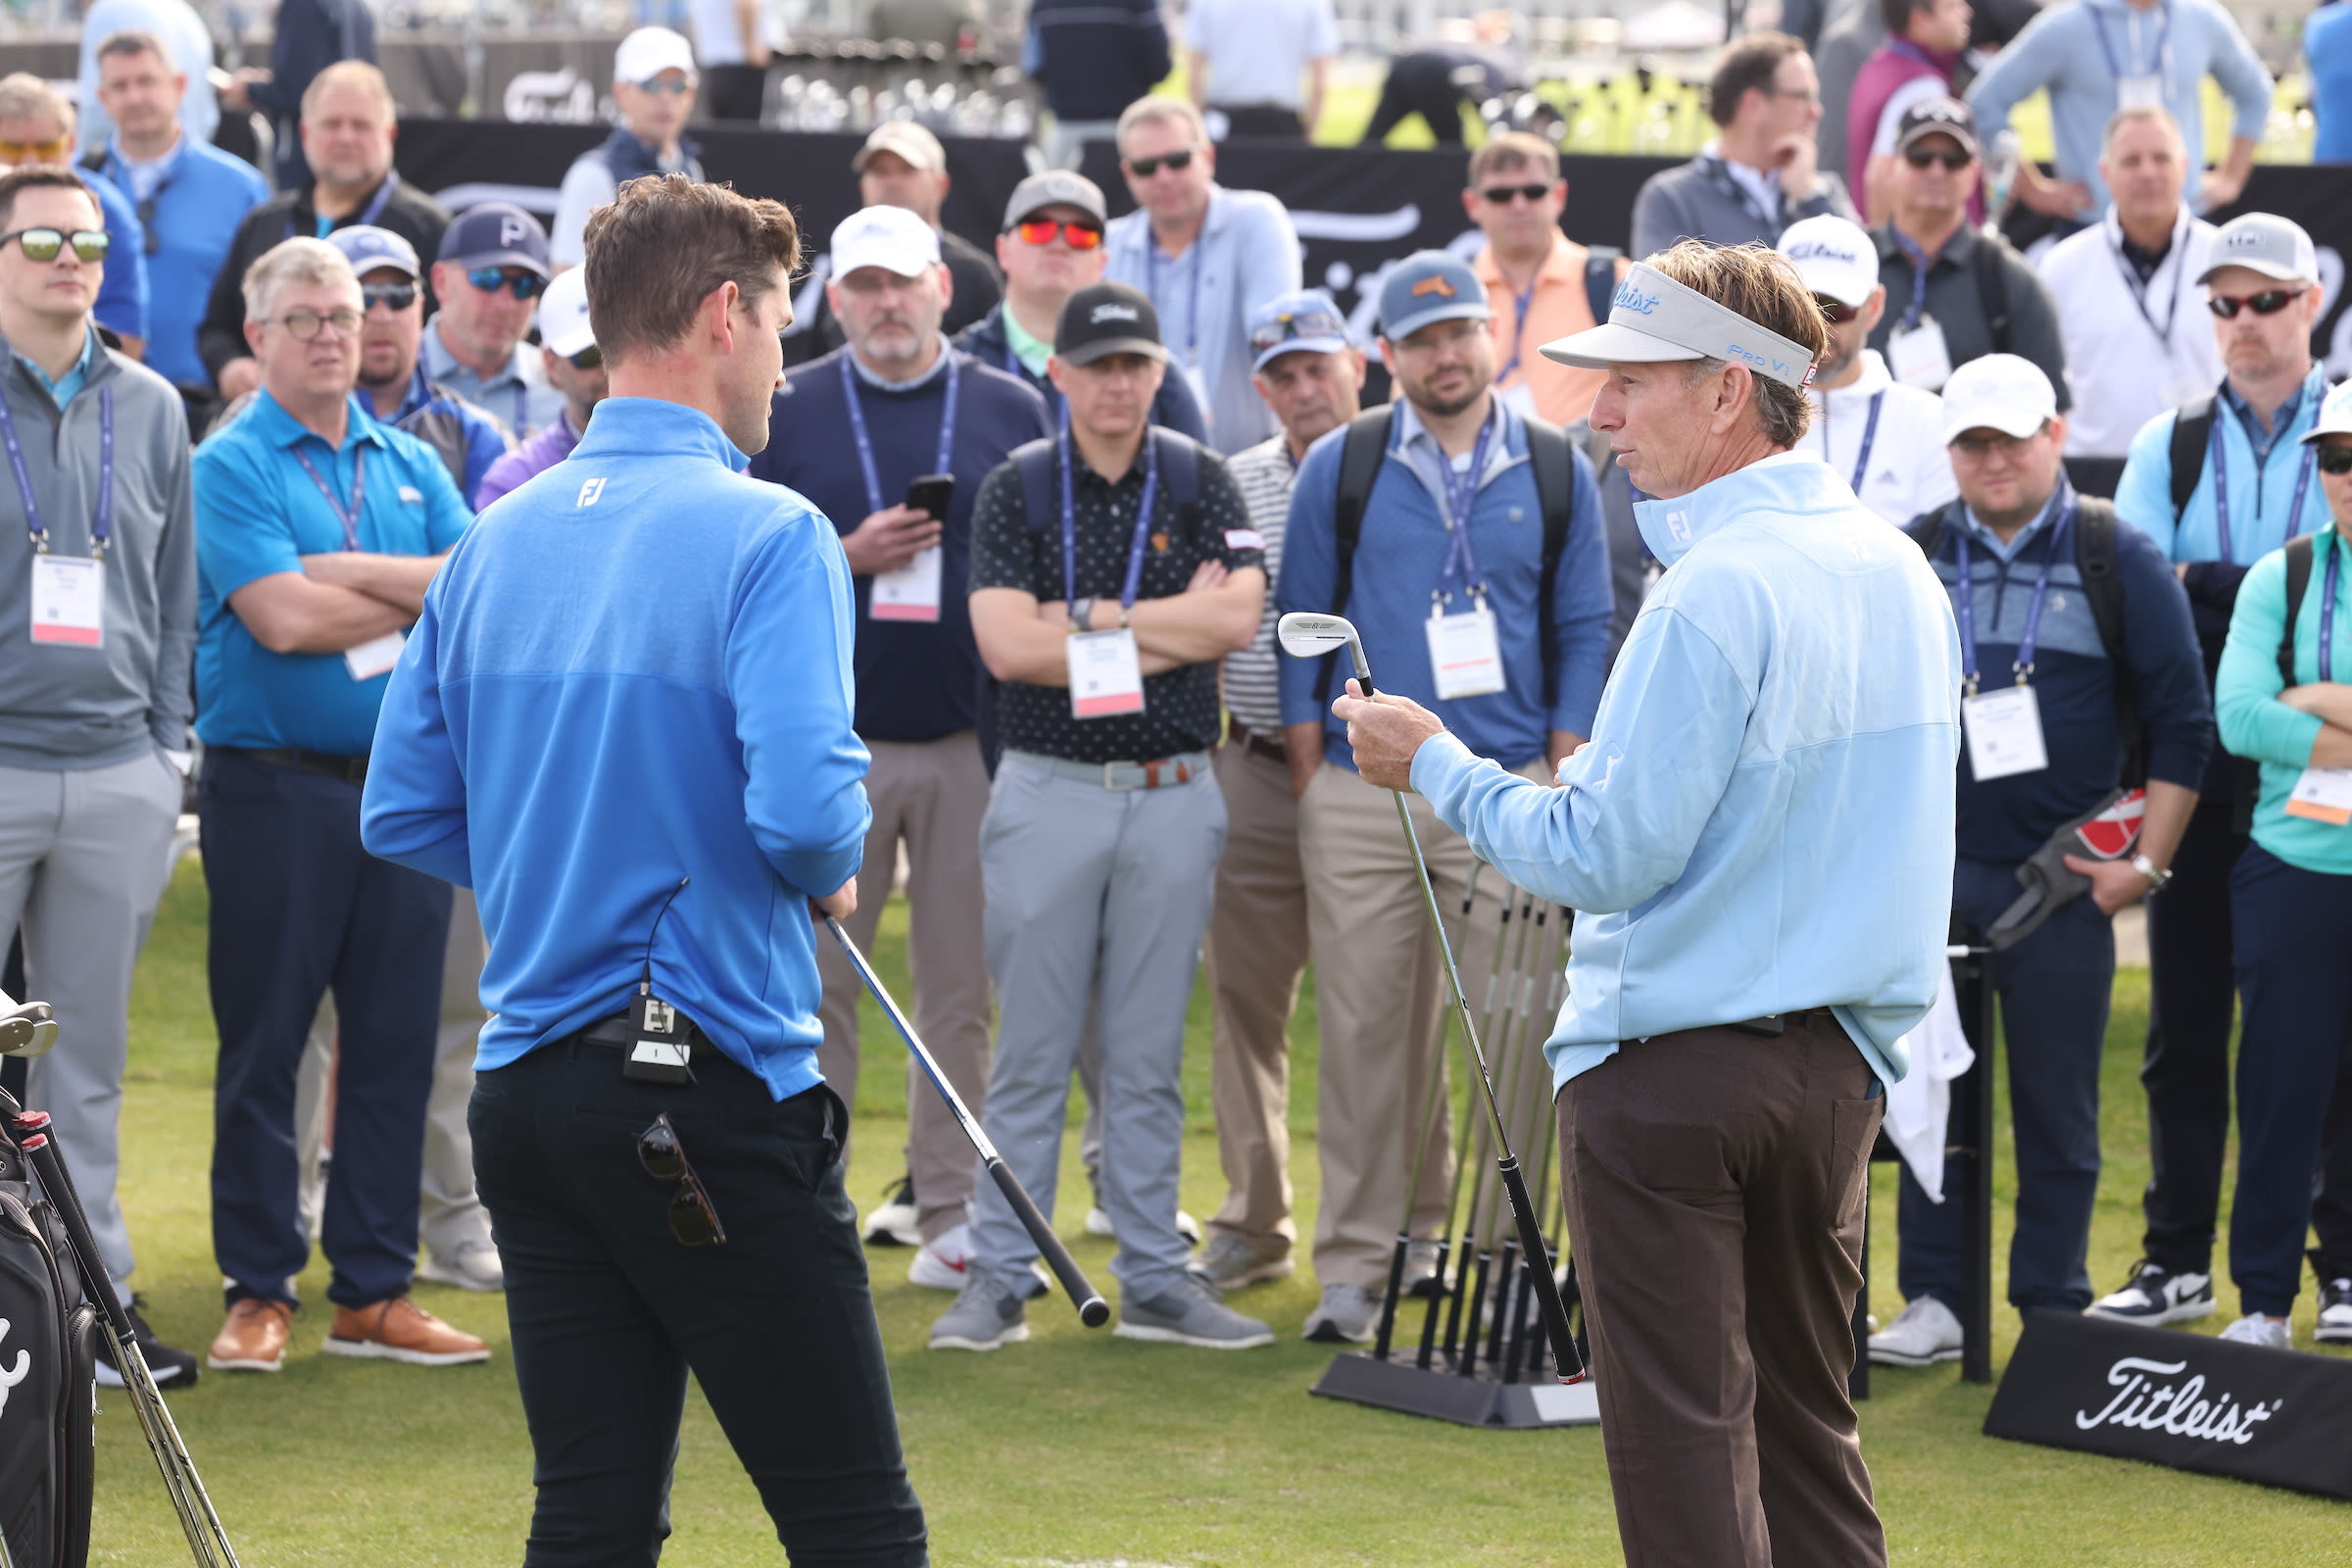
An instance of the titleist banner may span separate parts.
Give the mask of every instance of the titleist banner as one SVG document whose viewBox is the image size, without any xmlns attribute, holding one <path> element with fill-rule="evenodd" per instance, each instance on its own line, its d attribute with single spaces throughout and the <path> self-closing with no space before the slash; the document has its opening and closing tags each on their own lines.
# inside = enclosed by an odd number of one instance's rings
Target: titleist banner
<svg viewBox="0 0 2352 1568">
<path fill-rule="evenodd" d="M 1989 1436 L 2145 1461 L 2177 1469 L 2223 1475 L 2343 1498 L 2352 1498 L 2352 1361 L 2226 1343 L 2203 1336 L 2041 1310 L 2031 1314 L 1984 1423 Z"/>
</svg>

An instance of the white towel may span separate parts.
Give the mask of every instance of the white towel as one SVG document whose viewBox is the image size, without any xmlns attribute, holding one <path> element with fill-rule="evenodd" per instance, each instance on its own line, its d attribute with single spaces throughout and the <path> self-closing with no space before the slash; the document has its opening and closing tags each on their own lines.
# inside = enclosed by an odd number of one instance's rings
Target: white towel
<svg viewBox="0 0 2352 1568">
<path fill-rule="evenodd" d="M 1962 1030 L 1947 962 L 1935 1005 L 1904 1041 L 1910 1066 L 1905 1078 L 1887 1090 L 1884 1128 L 1930 1200 L 1940 1204 L 1951 1081 L 1967 1071 L 1976 1059 Z"/>
</svg>

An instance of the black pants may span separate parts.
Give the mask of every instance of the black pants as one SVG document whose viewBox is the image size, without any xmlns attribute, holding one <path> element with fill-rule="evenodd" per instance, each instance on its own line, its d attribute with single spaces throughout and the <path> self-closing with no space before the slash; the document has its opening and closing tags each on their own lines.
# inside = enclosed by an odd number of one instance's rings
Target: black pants
<svg viewBox="0 0 2352 1568">
<path fill-rule="evenodd" d="M 924 1517 L 906 1474 L 882 1346 L 838 1153 L 847 1119 L 833 1091 L 821 1085 L 778 1104 L 751 1072 L 710 1054 L 695 1061 L 698 1084 L 673 1088 L 623 1081 L 619 1051 L 568 1038 L 478 1077 L 469 1112 L 477 1179 L 504 1265 L 514 1358 L 535 1454 L 536 1506 L 525 1558 L 527 1568 L 653 1565 L 667 1533 L 664 1497 L 691 1369 L 775 1524 L 791 1563 L 838 1568 L 921 1568 L 927 1561 Z M 673 1189 L 651 1178 L 636 1159 L 635 1136 L 665 1110 L 728 1235 L 724 1245 L 689 1250 L 672 1238 L 664 1213 Z"/>
<path fill-rule="evenodd" d="M 1398 123 L 1416 114 L 1423 118 L 1441 146 L 1463 146 L 1464 140 L 1461 107 L 1469 96 L 1454 79 L 1455 61 L 1451 57 L 1430 54 L 1406 54 L 1392 62 L 1371 121 L 1358 145 L 1379 145 Z"/>
<path fill-rule="evenodd" d="M 767 73 L 767 68 L 739 64 L 707 67 L 704 73 L 702 96 L 710 118 L 715 121 L 757 122 L 760 118 Z"/>
<path fill-rule="evenodd" d="M 1274 104 L 1223 105 L 1211 104 L 1208 111 L 1228 117 L 1228 137 L 1297 140 L 1304 140 L 1308 131 L 1298 111 Z"/>
</svg>

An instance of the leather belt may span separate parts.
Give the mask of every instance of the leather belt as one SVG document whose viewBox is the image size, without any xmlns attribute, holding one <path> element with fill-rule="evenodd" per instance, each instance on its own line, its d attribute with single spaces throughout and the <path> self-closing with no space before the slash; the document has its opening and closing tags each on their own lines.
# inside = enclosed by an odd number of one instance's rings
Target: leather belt
<svg viewBox="0 0 2352 1568">
<path fill-rule="evenodd" d="M 1209 754 L 1205 750 L 1143 761 L 1086 762 L 1010 749 L 1004 754 L 1043 768 L 1052 773 L 1117 792 L 1153 789 L 1183 784 L 1207 775 L 1210 769 Z"/>
<path fill-rule="evenodd" d="M 633 1046 L 639 1037 L 624 1012 L 598 1020 L 576 1032 L 573 1038 L 587 1044 L 625 1050 Z M 692 1026 L 689 1038 L 690 1058 L 700 1059 L 716 1052 L 716 1046 L 696 1026 Z"/>
<path fill-rule="evenodd" d="M 1235 715 L 1229 719 L 1228 744 L 1240 745 L 1248 754 L 1273 761 L 1288 764 L 1287 746 L 1280 740 L 1271 738 L 1254 731 Z"/>
<path fill-rule="evenodd" d="M 214 746 L 207 749 L 209 753 L 241 758 L 265 764 L 358 783 L 365 781 L 368 763 L 368 756 L 345 757 L 293 748 L 260 749 Z"/>
<path fill-rule="evenodd" d="M 1834 1009 L 1827 1006 L 1817 1006 L 1729 1023 L 1725 1027 L 1761 1037 L 1776 1038 L 1783 1036 L 1789 1023 L 1835 1019 Z"/>
</svg>

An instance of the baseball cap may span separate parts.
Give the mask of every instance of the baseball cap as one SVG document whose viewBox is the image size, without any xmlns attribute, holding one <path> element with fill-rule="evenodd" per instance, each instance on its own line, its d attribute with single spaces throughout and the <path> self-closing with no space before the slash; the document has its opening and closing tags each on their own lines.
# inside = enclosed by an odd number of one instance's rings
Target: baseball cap
<svg viewBox="0 0 2352 1568">
<path fill-rule="evenodd" d="M 616 49 L 613 75 L 614 81 L 638 84 L 655 79 L 668 69 L 681 70 L 690 81 L 699 78 L 691 44 L 686 37 L 670 28 L 645 25 L 625 35 Z"/>
<path fill-rule="evenodd" d="M 1263 370 L 1272 360 L 1291 352 L 1335 353 L 1352 346 L 1346 318 L 1328 293 L 1317 288 L 1281 295 L 1255 308 L 1248 318 L 1249 340 L 1253 356 L 1252 372 Z"/>
<path fill-rule="evenodd" d="M 1984 356 L 1958 367 L 1942 389 L 1943 423 L 1942 438 L 1946 446 L 1967 430 L 1988 427 L 2018 439 L 2030 437 L 2058 413 L 2054 387 L 2046 373 L 2031 361 L 2006 353 Z"/>
<path fill-rule="evenodd" d="M 1156 311 L 1148 296 L 1126 284 L 1103 281 L 1075 290 L 1065 303 L 1055 325 L 1054 356 L 1072 366 L 1084 366 L 1113 354 L 1130 353 L 1164 362 L 1169 358 L 1162 344 Z"/>
<path fill-rule="evenodd" d="M 1809 349 L 1749 319 L 1643 263 L 1636 263 L 1619 284 L 1606 323 L 1543 346 L 1541 353 L 1553 362 L 1589 368 L 1604 368 L 1612 363 L 1670 363 L 1719 359 L 1745 364 L 1753 372 L 1800 390 L 1809 383 L 1814 363 Z"/>
<path fill-rule="evenodd" d="M 1078 208 L 1092 216 L 1099 223 L 1107 223 L 1106 201 L 1100 187 L 1090 179 L 1073 172 L 1054 170 L 1027 176 L 1016 185 L 1006 205 L 1001 232 L 1008 232 L 1035 213 L 1049 206 L 1061 205 Z"/>
<path fill-rule="evenodd" d="M 2313 443 L 2328 435 L 2352 434 L 2352 380 L 2335 386 L 2324 400 L 2313 429 L 2300 438 L 2303 443 Z"/>
<path fill-rule="evenodd" d="M 1940 134 L 1950 136 L 1973 158 L 1982 154 L 1973 114 L 1964 102 L 1951 97 L 1937 96 L 1922 100 L 1906 109 L 1898 122 L 1895 149 L 1898 154 L 1907 152 L 1914 143 L 1928 135 Z"/>
<path fill-rule="evenodd" d="M 1391 270 L 1381 289 L 1378 312 L 1378 333 L 1392 343 L 1399 342 L 1426 325 L 1449 319 L 1487 319 L 1492 318 L 1484 286 L 1468 264 L 1446 251 L 1425 250 L 1411 254 Z"/>
<path fill-rule="evenodd" d="M 468 270 L 491 267 L 516 267 L 544 278 L 549 274 L 549 246 L 546 232 L 537 219 L 519 206 L 495 201 L 472 207 L 452 220 L 444 233 L 437 259 Z"/>
<path fill-rule="evenodd" d="M 2283 217 L 2251 212 L 2230 220 L 2216 233 L 2208 251 L 2207 266 L 2197 280 L 2201 285 L 2225 268 L 2243 267 L 2278 280 L 2319 282 L 2320 276 L 2315 244 L 2304 227 Z"/>
<path fill-rule="evenodd" d="M 942 260 L 938 233 L 916 214 L 898 207 L 876 206 L 858 211 L 836 226 L 830 241 L 831 275 L 837 279 L 867 266 L 879 267 L 902 277 L 918 277 Z"/>
<path fill-rule="evenodd" d="M 917 170 L 944 173 L 946 167 L 944 147 L 930 130 L 910 121 L 892 121 L 876 126 L 853 161 L 853 172 L 861 173 L 876 153 L 890 152 Z"/>
<path fill-rule="evenodd" d="M 584 268 L 574 267 L 556 277 L 541 296 L 536 318 L 543 346 L 567 359 L 597 345 L 590 318 Z"/>
<path fill-rule="evenodd" d="M 1866 303 L 1879 284 L 1879 259 L 1875 246 L 1864 229 L 1850 220 L 1828 213 L 1799 220 L 1783 232 L 1778 249 L 1793 268 L 1808 290 L 1856 308 Z"/>
<path fill-rule="evenodd" d="M 423 270 L 414 247 L 403 236 L 378 226 L 360 224 L 334 230 L 327 237 L 328 242 L 344 255 L 356 275 L 364 276 L 372 270 L 388 268 L 404 271 L 412 280 L 420 277 Z"/>
</svg>

